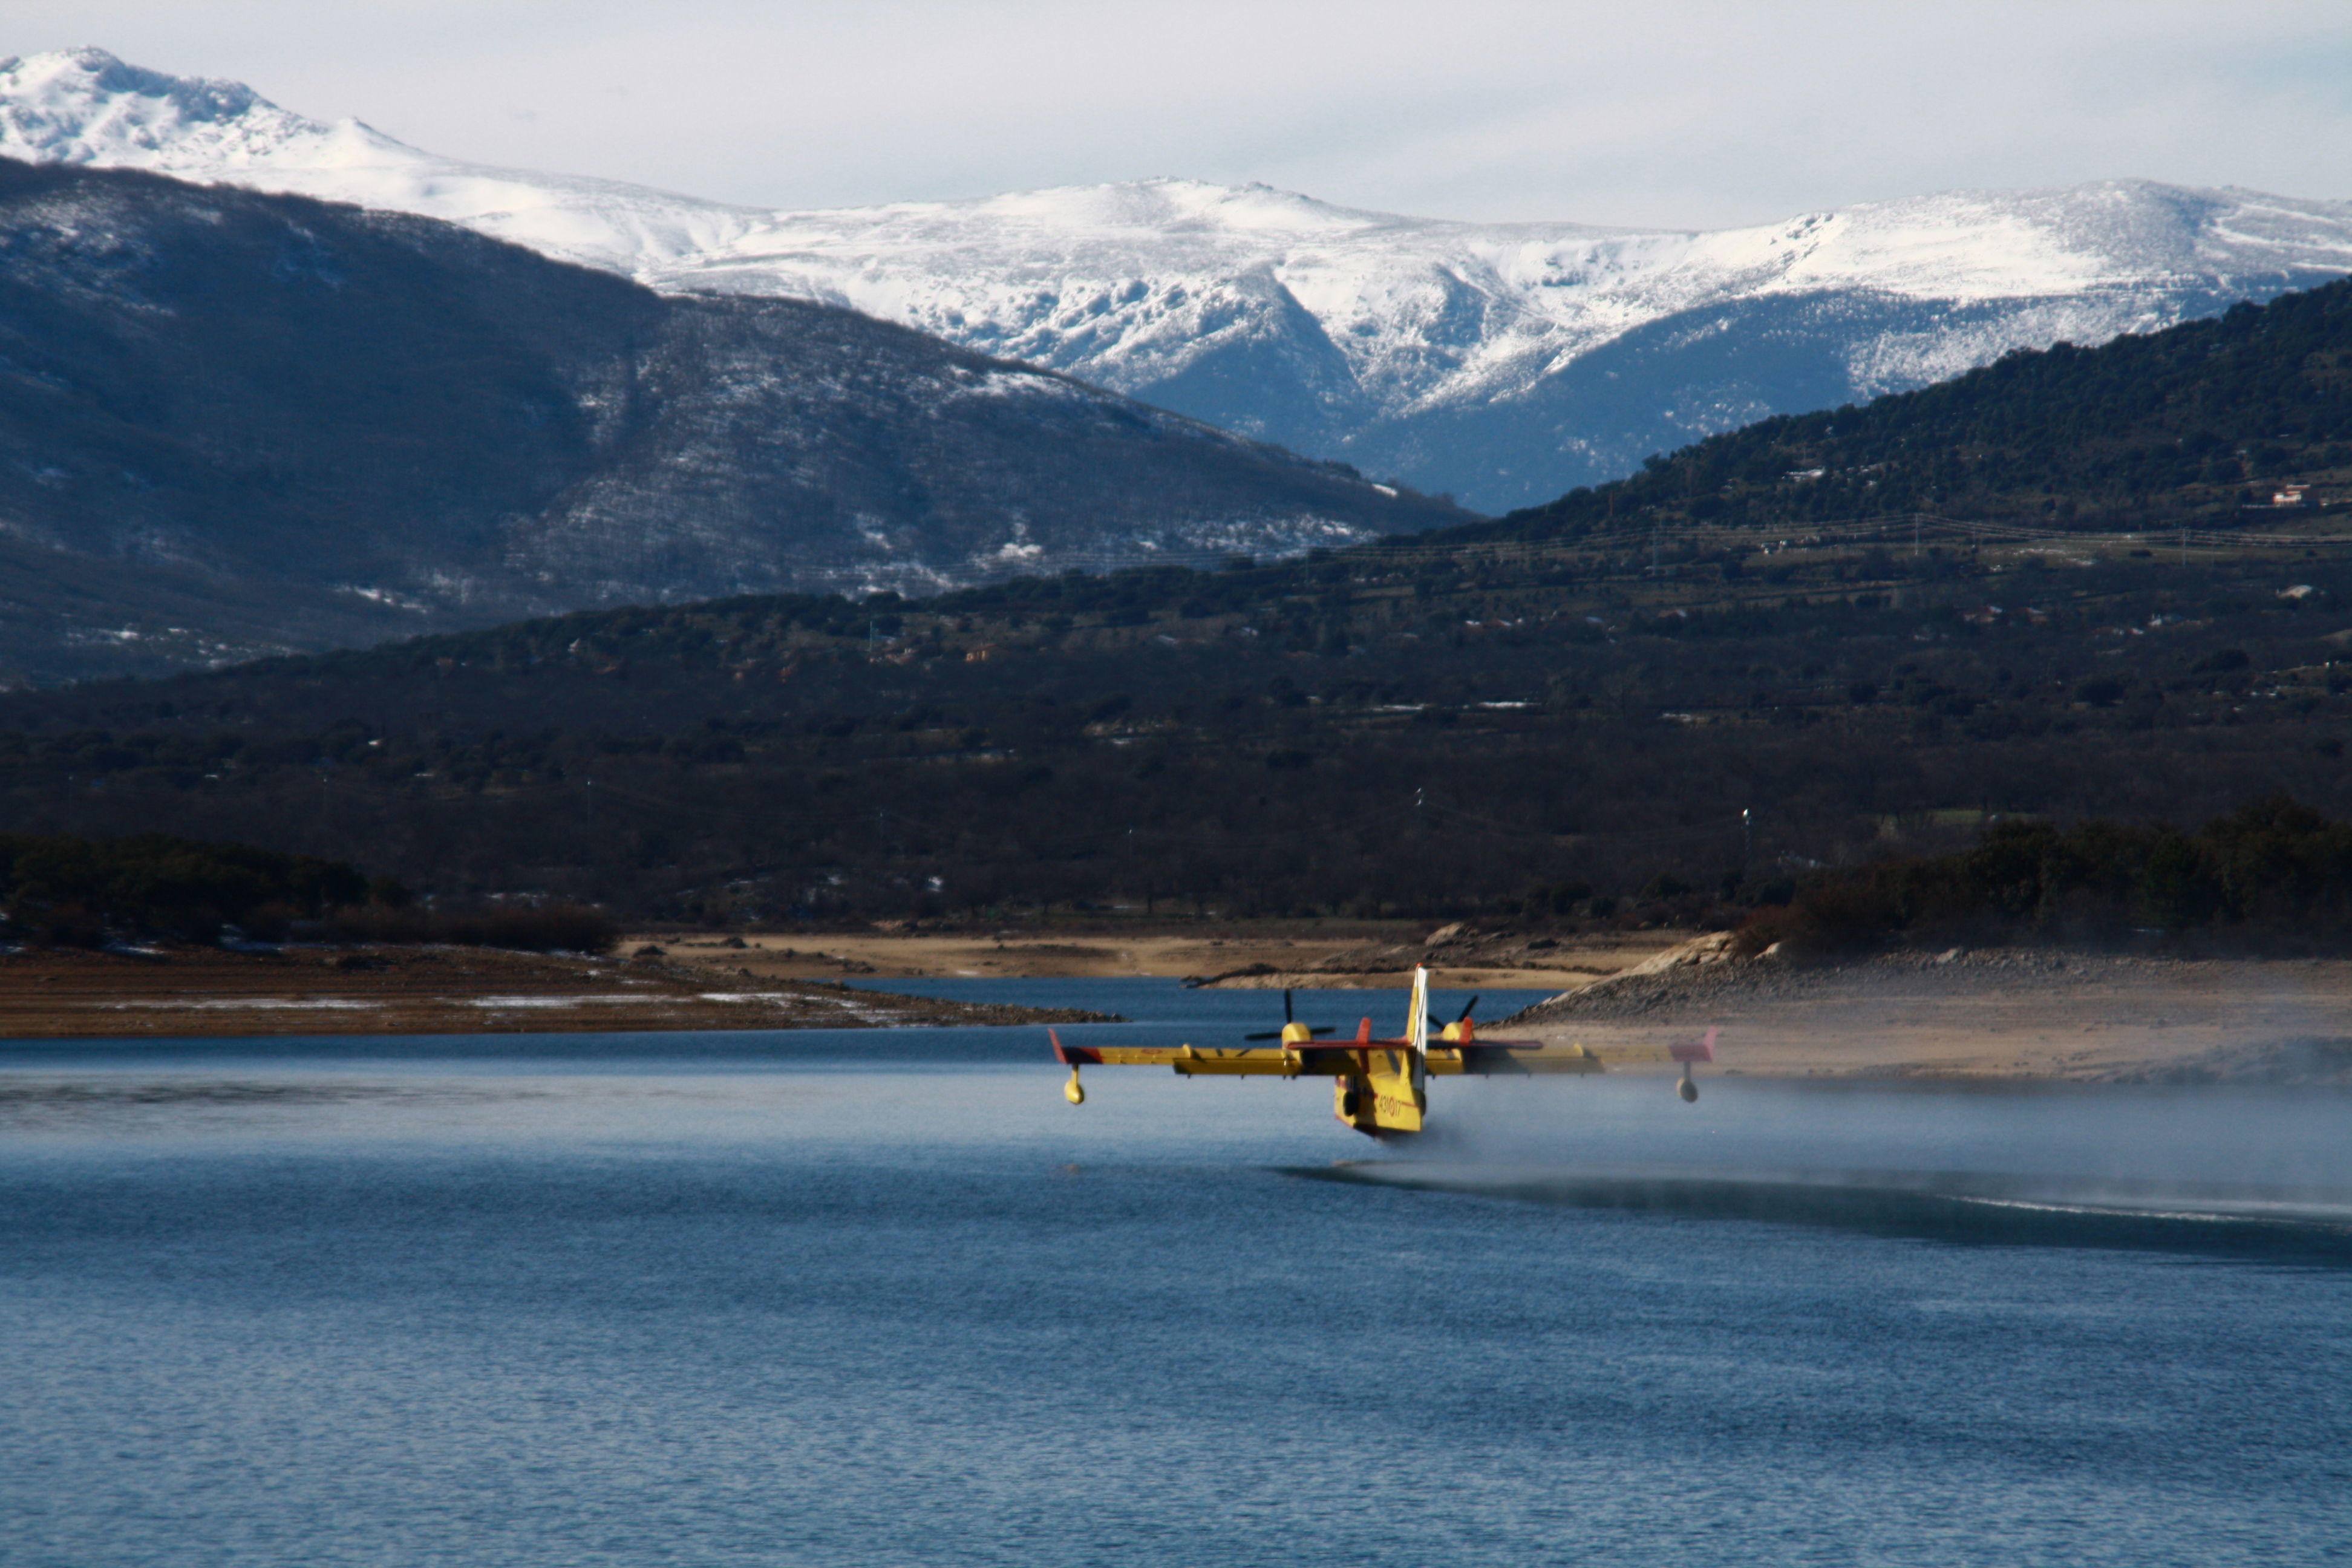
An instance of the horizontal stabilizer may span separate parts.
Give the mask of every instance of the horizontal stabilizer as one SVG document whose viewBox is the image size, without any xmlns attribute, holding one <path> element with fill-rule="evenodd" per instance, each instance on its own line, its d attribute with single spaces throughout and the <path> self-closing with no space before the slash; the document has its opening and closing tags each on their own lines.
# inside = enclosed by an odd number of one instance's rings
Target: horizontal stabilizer
<svg viewBox="0 0 2352 1568">
<path fill-rule="evenodd" d="M 1671 1047 L 1672 1059 L 1680 1062 L 1713 1062 L 1716 1058 L 1715 1047 L 1719 1029 L 1712 1026 L 1706 1032 L 1702 1041 L 1696 1045 Z"/>
</svg>

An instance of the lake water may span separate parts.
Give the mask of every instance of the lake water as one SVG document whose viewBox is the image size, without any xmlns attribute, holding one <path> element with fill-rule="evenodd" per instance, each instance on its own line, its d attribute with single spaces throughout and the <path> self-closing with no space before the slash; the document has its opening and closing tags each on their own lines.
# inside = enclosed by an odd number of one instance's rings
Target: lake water
<svg viewBox="0 0 2352 1568">
<path fill-rule="evenodd" d="M 0 1043 L 0 1563 L 31 1564 L 756 1564 L 2307 1563 L 2352 1559 L 2352 1099 L 2315 1093 L 1810 1089 L 1713 1077 L 1688 1107 L 1658 1078 L 1434 1083 L 1429 1141 L 1381 1149 L 1331 1120 L 1328 1082 L 1192 1082 L 1145 1070 L 1089 1072 L 1087 1105 L 1069 1108 L 1038 1029 L 356 1040 Z M 1280 997 L 1135 982 L 949 983 L 956 994 L 1107 1005 L 1140 1022 L 1067 1030 L 1070 1038 L 1171 1040 L 1279 1021 Z M 1302 1017 L 1396 1027 L 1402 995 L 1300 995 Z"/>
</svg>

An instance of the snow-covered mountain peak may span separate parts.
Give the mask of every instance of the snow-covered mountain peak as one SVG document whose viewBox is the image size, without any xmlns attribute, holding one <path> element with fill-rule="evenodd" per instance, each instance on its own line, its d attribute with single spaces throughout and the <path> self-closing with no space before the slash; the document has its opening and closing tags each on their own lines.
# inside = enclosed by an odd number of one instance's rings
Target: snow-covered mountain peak
<svg viewBox="0 0 2352 1568">
<path fill-rule="evenodd" d="M 345 163 L 368 156 L 425 157 L 352 119 L 328 124 L 285 110 L 238 82 L 171 76 L 129 64 L 102 49 L 89 47 L 0 59 L 0 153 L 31 161 L 140 167 L 164 173 L 216 176 L 225 171 L 276 162 Z"/>
<path fill-rule="evenodd" d="M 2118 179 L 2051 190 L 1945 192 L 1801 215 L 1779 223 L 1712 232 L 1613 229 L 1560 222 L 1477 224 L 1362 211 L 1268 186 L 1166 178 L 825 211 L 757 211 L 600 180 L 493 168 L 436 158 L 357 123 L 304 121 L 235 84 L 175 79 L 88 49 L 0 65 L 0 154 L 126 165 L 426 215 L 668 290 L 793 296 L 847 306 L 995 354 L 1034 362 L 1228 427 L 1499 509 L 1630 469 L 1645 453 L 1758 417 L 1909 387 L 2061 337 L 2085 345 L 2352 271 L 2352 204 Z"/>
<path fill-rule="evenodd" d="M 1231 187 L 1200 181 L 1164 177 L 1094 185 L 1053 187 L 940 201 L 892 203 L 866 207 L 767 213 L 761 226 L 745 234 L 746 246 L 757 247 L 763 236 L 823 233 L 860 236 L 870 242 L 922 244 L 953 237 L 955 243 L 980 243 L 999 253 L 1039 247 L 1049 252 L 1121 245 L 1159 247 L 1173 242 L 1281 247 L 1351 237 L 1397 226 L 1426 222 L 1340 206 L 1260 184 Z"/>
<path fill-rule="evenodd" d="M 751 211 L 642 187 L 590 178 L 513 171 L 436 157 L 349 118 L 331 124 L 288 111 L 240 84 L 171 76 L 126 64 L 102 49 L 81 48 L 0 60 L 0 154 L 29 161 L 126 167 L 416 214 L 455 222 L 558 258 L 628 273 L 720 244 L 739 231 Z"/>
<path fill-rule="evenodd" d="M 1223 229 L 1269 229 L 1292 232 L 1359 226 L 1364 217 L 1301 195 L 1255 184 L 1234 188 L 1186 178 L 1161 177 L 1118 184 L 1045 188 L 944 203 L 903 205 L 887 210 L 944 212 L 1052 229 L 1090 228 L 1099 231 L 1160 231 L 1188 223 Z"/>
</svg>

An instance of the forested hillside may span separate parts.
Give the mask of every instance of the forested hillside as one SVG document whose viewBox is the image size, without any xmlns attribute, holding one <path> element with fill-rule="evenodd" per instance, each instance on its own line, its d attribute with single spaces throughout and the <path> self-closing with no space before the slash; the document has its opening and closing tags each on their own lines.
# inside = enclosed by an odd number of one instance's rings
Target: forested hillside
<svg viewBox="0 0 2352 1568">
<path fill-rule="evenodd" d="M 1691 919 L 1788 894 L 1817 869 L 1967 845 L 1997 818 L 2194 826 L 2283 792 L 2335 819 L 2352 816 L 2352 574 L 2326 512 L 2200 513 L 2189 532 L 2089 531 L 2095 490 L 2077 492 L 2075 526 L 1938 527 L 1903 510 L 1810 521 L 1769 513 L 1828 493 L 1818 480 L 1759 486 L 1752 511 L 1653 526 L 1676 472 L 1671 465 L 1605 499 L 1572 497 L 1554 512 L 1267 564 L 1024 578 L 932 597 L 780 595 L 593 612 L 204 674 L 0 697 L 0 813 L 21 828 L 118 833 L 152 825 L 359 862 L 438 899 L 529 894 L 684 920 L 839 919 L 1096 906 L 1349 914 L 1531 911 L 1605 920 Z M 2261 421 L 2308 472 L 2337 438 L 2332 349 L 2348 292 L 2334 289 L 2155 340 L 2005 363 L 1964 384 L 1872 407 L 1852 457 L 1938 472 L 1928 415 L 2035 453 L 2053 479 L 2105 473 L 2084 452 L 2098 429 L 2128 455 L 2202 407 L 2215 428 L 2242 428 L 2238 400 L 2271 389 Z M 2073 446 L 2043 440 L 1987 392 L 2014 381 L 2027 408 L 2109 407 Z M 2166 378 L 2160 396 L 2100 368 L 2151 356 Z M 1756 461 L 1783 462 L 1774 426 L 1754 434 Z"/>
<path fill-rule="evenodd" d="M 2293 550 L 2168 558 L 1861 542 L 1781 552 L 1745 576 L 1591 556 L 1555 584 L 1468 556 L 1450 566 L 1346 558 L 1174 582 L 1070 577 L 921 602 L 762 599 L 592 615 L 156 682 L 110 683 L 0 699 L 0 812 L 26 827 L 115 833 L 152 823 L 358 860 L 442 898 L 529 893 L 681 919 L 866 918 L 1114 903 L 1185 911 L 1459 914 L 1524 908 L 1650 920 L 1785 894 L 1811 867 L 1965 843 L 1999 815 L 2196 823 L 2282 789 L 2336 816 L 2352 815 L 2352 664 L 2336 665 L 2352 624 L 2352 574 Z"/>
<path fill-rule="evenodd" d="M 1526 538 L 1682 523 L 1773 527 L 1912 513 L 2096 531 L 2228 527 L 2282 519 L 2272 500 L 2284 483 L 2306 485 L 2305 507 L 2352 500 L 2352 280 L 2234 308 L 2221 317 L 2089 348 L 2017 352 L 1991 365 L 1926 389 L 1822 413 L 1771 419 L 1650 460 L 1643 474 L 1470 530 L 1472 536 Z"/>
</svg>

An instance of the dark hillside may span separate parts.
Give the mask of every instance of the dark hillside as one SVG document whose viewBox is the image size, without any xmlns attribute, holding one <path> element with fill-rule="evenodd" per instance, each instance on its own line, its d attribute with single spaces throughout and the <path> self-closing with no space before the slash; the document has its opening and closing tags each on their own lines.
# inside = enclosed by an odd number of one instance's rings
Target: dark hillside
<svg viewBox="0 0 2352 1568">
<path fill-rule="evenodd" d="M 1675 479 L 1672 465 L 1618 491 L 1619 523 L 1569 521 L 1580 507 L 1265 565 L 1022 578 L 929 597 L 782 595 L 593 612 L 205 674 L 0 697 L 0 819 L 31 831 L 121 832 L 152 825 L 357 861 L 441 895 L 536 892 L 686 919 L 865 917 L 1108 903 L 1192 909 L 1700 919 L 1790 893 L 1821 868 L 1964 847 L 2000 818 L 2190 827 L 2283 792 L 2334 820 L 2352 816 L 2352 572 L 2326 513 L 2198 513 L 2186 536 L 2014 522 L 1969 528 L 1894 517 L 1739 523 L 1728 509 L 1656 526 Z M 2051 416 L 2106 386 L 2116 431 L 2194 407 L 2226 421 L 2248 387 L 2310 391 L 2305 458 L 2333 441 L 2332 342 L 2348 292 L 2333 287 L 2251 313 L 2082 355 L 2033 356 L 1867 412 L 1967 409 L 2006 379 Z M 2113 385 L 2099 365 L 2149 355 L 2163 398 Z M 1917 424 L 1867 426 L 1889 465 L 1942 460 L 1903 445 Z M 1987 405 L 1965 427 L 2032 442 L 2033 421 Z M 2094 475 L 2075 447 L 2042 444 L 2052 474 Z M 1755 460 L 1777 462 L 1782 421 L 1752 433 Z M 1769 488 L 1773 504 L 1810 504 L 1823 481 Z"/>
<path fill-rule="evenodd" d="M 0 163 L 0 681 L 14 684 L 217 663 L 228 657 L 355 643 L 593 605 L 838 585 L 935 588 L 1021 571 L 1205 550 L 1285 548 L 1457 519 L 1464 514 L 1055 376 L 973 353 L 840 310 L 750 298 L 667 298 L 434 221 L 120 172 Z"/>
<path fill-rule="evenodd" d="M 120 832 L 153 825 L 359 861 L 443 896 L 534 893 L 687 919 L 898 916 L 1087 903 L 1255 911 L 1495 913 L 1509 908 L 1623 919 L 1697 918 L 1716 905 L 1786 896 L 1814 867 L 1965 844 L 1997 816 L 2196 824 L 2282 789 L 2336 818 L 2352 815 L 2352 572 L 2294 551 L 2199 552 L 2189 566 L 2118 548 L 2052 558 L 2035 546 L 1907 549 L 1865 541 L 1780 552 L 1744 576 L 1590 553 L 1563 584 L 1467 552 L 1450 568 L 1345 555 L 1298 568 L 1029 581 L 928 601 L 766 598 L 579 615 L 384 648 L 0 699 L 0 820 L 34 831 Z"/>
</svg>

